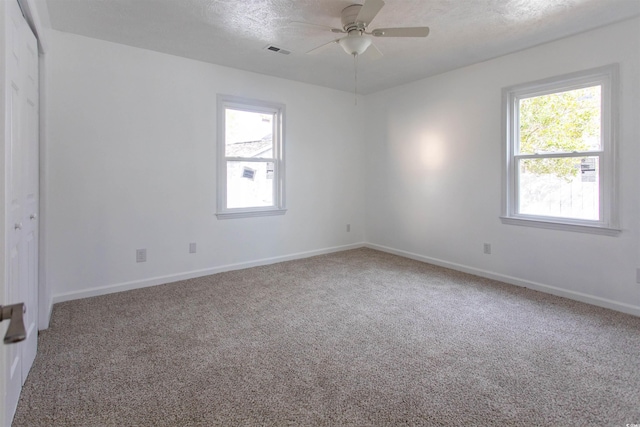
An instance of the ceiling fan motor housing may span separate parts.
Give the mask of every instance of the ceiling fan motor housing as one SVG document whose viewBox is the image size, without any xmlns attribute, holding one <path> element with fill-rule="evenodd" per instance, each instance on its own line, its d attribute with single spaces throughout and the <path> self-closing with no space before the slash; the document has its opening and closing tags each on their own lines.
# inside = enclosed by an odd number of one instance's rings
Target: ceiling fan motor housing
<svg viewBox="0 0 640 427">
<path fill-rule="evenodd" d="M 358 4 L 354 4 L 344 8 L 341 14 L 341 20 L 343 27 L 343 29 L 347 32 L 355 30 L 364 30 L 365 28 L 364 23 L 357 23 L 356 19 L 363 5 Z"/>
</svg>

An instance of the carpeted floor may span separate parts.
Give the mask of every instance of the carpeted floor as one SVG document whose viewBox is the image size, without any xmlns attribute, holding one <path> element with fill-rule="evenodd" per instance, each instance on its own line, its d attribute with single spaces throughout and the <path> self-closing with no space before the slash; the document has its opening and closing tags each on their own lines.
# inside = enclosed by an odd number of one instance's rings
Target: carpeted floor
<svg viewBox="0 0 640 427">
<path fill-rule="evenodd" d="M 221 274 L 145 289 L 56 304 L 50 329 L 40 335 L 38 356 L 24 387 L 13 426 L 48 426 L 325 425 L 568 426 L 620 426 L 640 422 L 640 318 L 366 249 L 355 250 Z"/>
</svg>

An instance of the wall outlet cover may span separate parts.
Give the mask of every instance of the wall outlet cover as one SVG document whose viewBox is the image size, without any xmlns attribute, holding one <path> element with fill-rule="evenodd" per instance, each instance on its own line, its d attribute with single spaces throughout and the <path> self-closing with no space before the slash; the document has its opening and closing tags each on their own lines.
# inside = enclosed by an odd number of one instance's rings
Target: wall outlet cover
<svg viewBox="0 0 640 427">
<path fill-rule="evenodd" d="M 141 262 L 146 262 L 147 260 L 147 256 L 146 249 L 137 249 L 136 252 L 136 262 L 140 263 Z"/>
</svg>

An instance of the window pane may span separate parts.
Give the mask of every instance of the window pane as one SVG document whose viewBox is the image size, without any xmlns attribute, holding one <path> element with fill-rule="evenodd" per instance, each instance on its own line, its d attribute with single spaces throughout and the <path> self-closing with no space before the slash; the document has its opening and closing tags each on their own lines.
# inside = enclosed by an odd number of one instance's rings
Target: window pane
<svg viewBox="0 0 640 427">
<path fill-rule="evenodd" d="M 227 161 L 227 209 L 240 208 L 273 206 L 274 202 L 273 192 L 274 188 L 273 184 L 274 180 L 274 162 L 253 162 Z"/>
<path fill-rule="evenodd" d="M 518 213 L 523 214 L 591 220 L 599 220 L 599 157 L 565 158 L 519 159 L 519 204 Z"/>
<path fill-rule="evenodd" d="M 601 85 L 595 86 L 519 100 L 519 154 L 567 153 L 579 151 L 601 150 Z"/>
<path fill-rule="evenodd" d="M 227 108 L 225 111 L 225 157 L 232 157 L 263 158 L 273 158 L 273 130 L 274 114 L 269 114 L 236 110 Z"/>
</svg>

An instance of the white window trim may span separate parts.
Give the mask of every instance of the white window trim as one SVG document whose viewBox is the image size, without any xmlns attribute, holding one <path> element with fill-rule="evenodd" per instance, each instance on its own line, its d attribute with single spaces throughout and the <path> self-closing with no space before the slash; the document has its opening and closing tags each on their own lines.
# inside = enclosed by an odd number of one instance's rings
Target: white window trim
<svg viewBox="0 0 640 427">
<path fill-rule="evenodd" d="M 528 226 L 568 231 L 572 231 L 615 236 L 621 231 L 618 227 L 617 160 L 617 144 L 619 108 L 618 97 L 618 83 L 619 67 L 617 63 L 605 66 L 509 87 L 502 89 L 503 181 L 502 195 L 503 203 L 501 221 L 505 224 Z M 517 174 L 515 157 L 515 144 L 518 126 L 517 117 L 519 99 L 552 93 L 562 90 L 576 89 L 594 85 L 602 85 L 602 151 L 587 154 L 600 157 L 600 220 L 596 221 L 523 214 L 518 213 Z M 581 153 L 570 153 L 575 156 Z"/>
<path fill-rule="evenodd" d="M 285 163 L 284 148 L 285 134 L 284 130 L 285 116 L 285 105 L 283 104 L 221 94 L 217 94 L 217 207 L 216 218 L 221 219 L 244 218 L 253 217 L 283 215 L 286 213 L 285 196 Z M 276 121 L 274 128 L 273 142 L 274 177 L 274 190 L 274 206 L 242 208 L 227 208 L 227 160 L 235 158 L 227 158 L 225 150 L 225 109 L 229 107 L 249 111 L 274 114 Z M 243 161 L 252 161 L 248 159 L 242 158 Z"/>
</svg>

